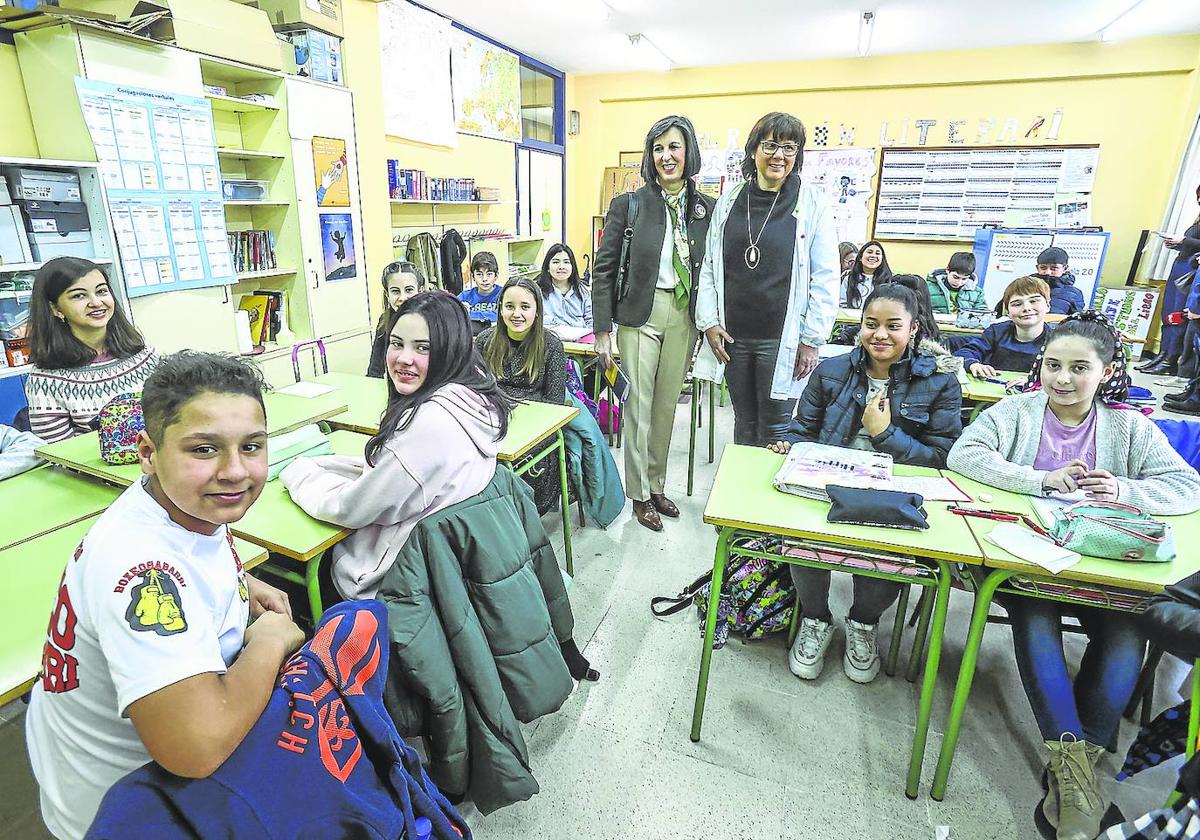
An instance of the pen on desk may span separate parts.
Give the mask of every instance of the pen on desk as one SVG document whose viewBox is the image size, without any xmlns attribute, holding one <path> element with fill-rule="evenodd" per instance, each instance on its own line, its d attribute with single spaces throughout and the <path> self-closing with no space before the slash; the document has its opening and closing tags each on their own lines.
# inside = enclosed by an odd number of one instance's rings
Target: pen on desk
<svg viewBox="0 0 1200 840">
<path fill-rule="evenodd" d="M 1022 518 L 1018 515 L 987 510 L 979 510 L 954 506 L 949 507 L 950 512 L 956 515 L 976 517 L 998 521 L 1011 522 L 1017 522 Z"/>
</svg>

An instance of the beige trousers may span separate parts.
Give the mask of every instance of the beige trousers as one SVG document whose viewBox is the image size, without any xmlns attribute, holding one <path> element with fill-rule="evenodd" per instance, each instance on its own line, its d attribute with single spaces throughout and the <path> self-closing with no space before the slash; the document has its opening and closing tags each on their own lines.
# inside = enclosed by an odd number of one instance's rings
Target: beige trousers
<svg viewBox="0 0 1200 840">
<path fill-rule="evenodd" d="M 647 501 L 651 493 L 662 494 L 665 486 L 667 464 L 675 413 L 690 357 L 695 345 L 697 331 L 687 309 L 675 307 L 673 291 L 656 289 L 651 314 L 646 324 L 639 328 L 619 326 L 617 336 L 621 367 L 631 384 L 631 398 L 622 406 L 623 444 L 625 452 L 625 487 L 627 496 L 634 501 Z"/>
</svg>

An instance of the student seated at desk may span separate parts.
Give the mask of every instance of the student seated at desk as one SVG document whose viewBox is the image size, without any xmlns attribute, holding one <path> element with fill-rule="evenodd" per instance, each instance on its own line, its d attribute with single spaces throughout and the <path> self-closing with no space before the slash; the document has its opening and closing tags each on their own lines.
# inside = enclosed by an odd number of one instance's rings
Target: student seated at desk
<svg viewBox="0 0 1200 840">
<path fill-rule="evenodd" d="M 955 252 L 951 256 L 945 268 L 932 270 L 925 279 L 932 302 L 933 312 L 941 314 L 952 314 L 962 310 L 987 310 L 988 308 L 982 289 L 978 287 L 975 275 L 976 261 L 974 254 L 970 252 Z"/>
<path fill-rule="evenodd" d="M 1008 319 L 992 323 L 966 345 L 955 351 L 955 355 L 963 359 L 968 373 L 980 378 L 995 377 L 1002 371 L 1030 372 L 1049 327 L 1044 320 L 1049 309 L 1050 291 L 1045 281 L 1034 275 L 1013 280 L 1005 289 L 997 311 L 1006 314 Z"/>
<path fill-rule="evenodd" d="M 857 254 L 850 268 L 842 274 L 840 301 L 841 306 L 858 310 L 873 290 L 890 281 L 893 273 L 888 264 L 882 244 L 873 240 L 866 243 Z"/>
<path fill-rule="evenodd" d="M 44 445 L 44 441 L 30 432 L 22 432 L 8 425 L 0 424 L 0 480 L 9 478 L 37 467 L 43 460 L 33 453 L 37 447 Z"/>
<path fill-rule="evenodd" d="M 144 478 L 130 486 L 97 520 L 67 565 L 50 620 L 40 678 L 34 687 L 26 721 L 26 738 L 47 828 L 61 840 L 84 837 L 106 791 L 124 775 L 153 760 L 175 775 L 201 779 L 213 773 L 233 752 L 265 708 L 284 660 L 304 642 L 303 633 L 292 620 L 287 595 L 243 572 L 227 525 L 239 521 L 264 488 L 268 465 L 261 375 L 250 362 L 219 355 L 184 351 L 164 358 L 146 381 L 142 397 L 145 427 L 137 442 Z"/>
<path fill-rule="evenodd" d="M 559 243 L 550 247 L 543 262 L 541 273 L 538 278 L 538 284 L 543 296 L 545 309 L 545 323 L 547 327 L 561 326 L 591 330 L 593 326 L 591 290 L 582 283 L 574 254 L 569 246 Z"/>
<path fill-rule="evenodd" d="M 559 405 L 566 402 L 566 359 L 563 344 L 555 334 L 544 327 L 543 301 L 538 286 L 528 279 L 516 278 L 505 284 L 500 299 L 500 322 L 479 335 L 475 340 L 477 349 L 505 393 L 519 401 L 535 401 Z M 556 470 L 545 469 L 533 476 L 529 471 L 521 476 L 534 490 L 538 511 L 543 514 L 550 510 L 559 498 L 559 480 Z"/>
<path fill-rule="evenodd" d="M 467 307 L 473 334 L 477 335 L 497 321 L 497 314 L 500 298 L 500 291 L 498 284 L 499 265 L 495 255 L 485 250 L 475 254 L 470 263 L 470 271 L 474 286 L 465 290 L 458 295 L 458 299 Z"/>
<path fill-rule="evenodd" d="M 469 320 L 462 305 L 449 293 L 433 290 L 416 294 L 390 316 L 387 361 L 388 406 L 377 435 L 370 439 L 363 457 L 329 456 L 298 458 L 279 475 L 295 502 L 312 517 L 357 530 L 333 548 L 331 577 L 338 594 L 345 599 L 372 598 L 411 531 L 422 518 L 480 493 L 495 475 L 498 442 L 506 433 L 512 402 L 482 365 L 472 346 Z"/>
<path fill-rule="evenodd" d="M 129 321 L 113 295 L 107 278 L 98 266 L 89 260 L 73 257 L 57 257 L 45 263 L 36 273 L 31 303 L 30 356 L 34 368 L 25 384 L 31 430 L 46 442 L 55 442 L 91 431 L 89 425 L 106 404 L 121 393 L 140 392 L 144 382 L 157 363 L 158 356 Z"/>
<path fill-rule="evenodd" d="M 373 342 L 367 376 L 374 378 L 384 378 L 386 369 L 386 354 L 389 342 L 388 324 L 391 314 L 397 310 L 402 303 L 425 289 L 426 282 L 418 267 L 413 263 L 405 261 L 396 261 L 388 264 L 384 269 L 381 278 L 384 290 L 385 308 L 376 326 L 376 332 Z"/>
<path fill-rule="evenodd" d="M 806 441 L 890 453 L 897 463 L 943 468 L 946 454 L 961 431 L 961 390 L 955 374 L 944 365 L 951 357 L 929 352 L 918 325 L 918 304 L 914 294 L 906 287 L 890 284 L 876 289 L 867 300 L 859 333 L 859 345 L 848 354 L 822 361 L 812 374 L 800 400 L 789 436 L 770 448 L 785 453 L 793 442 Z M 856 683 L 869 683 L 880 670 L 875 631 L 880 618 L 899 593 L 899 584 L 856 575 L 853 579 L 854 602 L 846 621 L 846 648 L 843 662 L 845 674 Z M 828 602 L 830 571 L 790 566 L 804 614 L 797 637 L 789 653 L 789 667 L 796 676 L 810 680 L 819 677 L 834 631 Z"/>
<path fill-rule="evenodd" d="M 1200 508 L 1200 477 L 1171 446 L 1155 424 L 1136 410 L 1122 407 L 1130 386 L 1121 338 L 1104 316 L 1089 310 L 1062 321 L 1050 335 L 1034 369 L 1042 389 L 1005 398 L 967 427 L 949 454 L 948 467 L 971 478 L 1005 490 L 1037 496 L 1083 491 L 1092 499 L 1130 504 L 1150 514 L 1188 514 Z M 1096 607 L 1071 606 L 1029 597 L 1006 598 L 1021 679 L 1050 757 L 1044 814 L 1062 838 L 1094 838 L 1108 803 L 1095 772 L 1096 761 L 1113 738 L 1141 668 L 1145 644 L 1135 616 Z M 1067 612 L 1077 617 L 1090 642 L 1073 685 L 1062 648 L 1061 619 Z"/>
<path fill-rule="evenodd" d="M 1057 314 L 1071 314 L 1087 309 L 1087 304 L 1081 291 L 1075 286 L 1076 278 L 1068 267 L 1068 253 L 1062 247 L 1049 247 L 1040 253 L 1037 260 L 1037 276 L 1046 282 L 1050 290 L 1050 303 L 1049 312 Z"/>
</svg>

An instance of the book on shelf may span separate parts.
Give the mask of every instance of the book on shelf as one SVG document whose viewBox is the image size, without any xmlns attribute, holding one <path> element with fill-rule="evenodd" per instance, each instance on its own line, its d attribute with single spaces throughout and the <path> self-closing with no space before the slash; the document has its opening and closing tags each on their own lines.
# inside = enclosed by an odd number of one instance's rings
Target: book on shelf
<svg viewBox="0 0 1200 840">
<path fill-rule="evenodd" d="M 275 247 L 275 238 L 273 232 L 265 230 L 232 231 L 227 234 L 231 254 L 233 258 L 235 272 L 242 273 L 272 270 L 278 268 Z"/>
<path fill-rule="evenodd" d="M 254 345 L 262 345 L 267 339 L 267 330 L 269 322 L 269 314 L 270 300 L 266 295 L 258 294 L 244 295 L 239 299 L 238 310 L 246 310 L 249 314 L 251 339 Z"/>
<path fill-rule="evenodd" d="M 392 200 L 451 202 L 475 200 L 476 192 L 474 178 L 450 178 L 430 177 L 422 170 L 401 168 L 398 160 L 388 160 L 388 181 L 389 195 Z"/>
<path fill-rule="evenodd" d="M 268 301 L 266 320 L 265 341 L 275 341 L 281 329 L 281 312 L 283 308 L 284 292 L 277 290 L 266 290 L 258 289 L 253 294 L 266 297 Z"/>
</svg>

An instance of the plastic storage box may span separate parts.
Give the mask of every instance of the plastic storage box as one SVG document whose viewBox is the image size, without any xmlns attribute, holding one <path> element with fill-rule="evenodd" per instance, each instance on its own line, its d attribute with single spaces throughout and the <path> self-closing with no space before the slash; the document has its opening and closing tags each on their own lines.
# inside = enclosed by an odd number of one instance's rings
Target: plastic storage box
<svg viewBox="0 0 1200 840">
<path fill-rule="evenodd" d="M 265 201 L 268 197 L 268 182 L 263 180 L 243 179 L 226 179 L 222 181 L 224 199 L 228 201 Z"/>
</svg>

